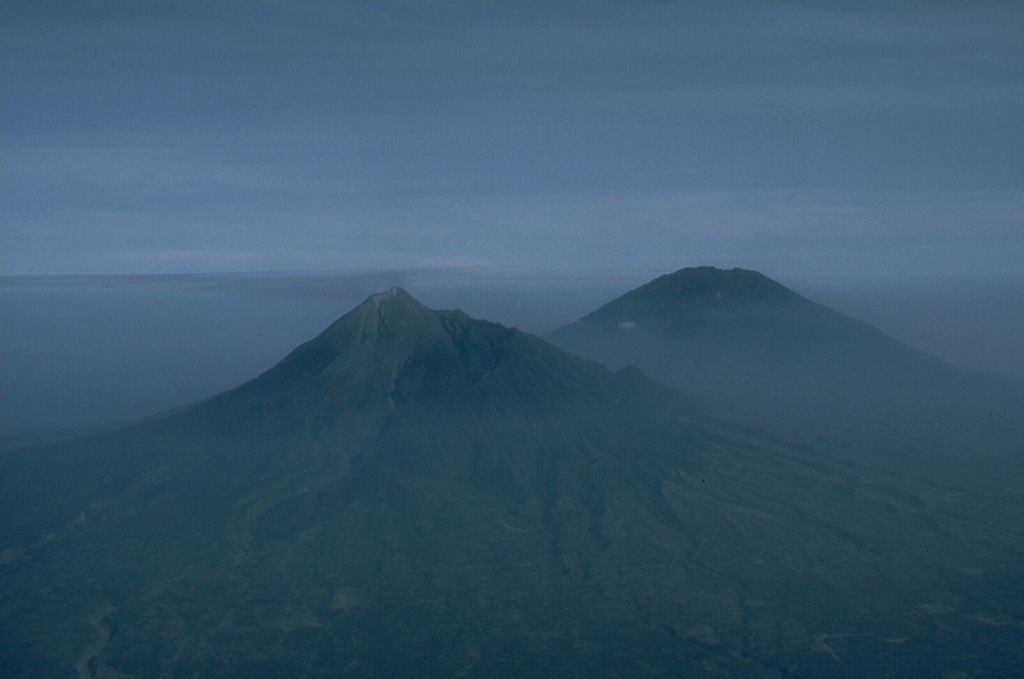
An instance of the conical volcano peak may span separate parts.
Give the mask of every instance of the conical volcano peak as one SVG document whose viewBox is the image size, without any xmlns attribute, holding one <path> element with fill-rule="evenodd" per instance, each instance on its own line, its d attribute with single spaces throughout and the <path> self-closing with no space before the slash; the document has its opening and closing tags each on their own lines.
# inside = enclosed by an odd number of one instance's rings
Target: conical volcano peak
<svg viewBox="0 0 1024 679">
<path fill-rule="evenodd" d="M 412 303 L 418 305 L 420 303 L 401 287 L 396 286 L 389 289 L 371 295 L 364 303 L 379 307 L 391 304 L 405 304 Z"/>
<path fill-rule="evenodd" d="M 777 282 L 756 271 L 737 268 L 727 270 L 705 266 L 685 269 L 661 276 L 613 300 L 574 324 L 556 331 L 550 336 L 557 341 L 571 333 L 574 325 L 606 327 L 616 332 L 623 329 L 655 328 L 692 331 L 695 325 L 705 325 L 714 317 L 732 324 L 739 323 L 749 314 L 774 316 L 784 310 L 788 313 L 804 311 L 815 314 L 822 313 L 815 304 Z"/>
<path fill-rule="evenodd" d="M 297 348 L 267 372 L 225 396 L 224 402 L 275 404 L 271 408 L 281 422 L 299 419 L 310 432 L 348 408 L 375 407 L 393 408 L 401 404 L 485 403 L 549 408 L 578 400 L 614 403 L 619 382 L 603 368 L 567 355 L 537 338 L 510 327 L 473 318 L 457 310 L 431 310 L 399 287 L 372 295 L 327 328 L 323 333 Z"/>
<path fill-rule="evenodd" d="M 402 340 L 419 342 L 425 339 L 441 339 L 446 333 L 435 312 L 423 305 L 402 288 L 395 287 L 372 295 L 361 304 L 340 319 L 326 333 L 333 341 L 371 345 L 383 341 L 387 344 Z"/>
<path fill-rule="evenodd" d="M 798 295 L 784 286 L 756 271 L 737 268 L 727 270 L 705 266 L 693 268 L 685 268 L 670 274 L 663 275 L 629 293 L 628 297 L 654 299 L 673 299 L 680 302 L 713 302 L 717 300 L 724 302 L 769 302 L 802 299 Z"/>
<path fill-rule="evenodd" d="M 403 289 L 397 287 L 372 295 L 336 321 L 317 337 L 296 349 L 280 363 L 254 382 L 285 383 L 300 391 L 305 390 L 311 400 L 313 393 L 330 393 L 335 400 L 362 400 L 375 396 L 391 396 L 396 390 L 403 374 L 410 365 L 418 365 L 439 353 L 451 352 L 453 339 L 440 314 L 424 306 Z"/>
<path fill-rule="evenodd" d="M 374 294 L 369 297 L 361 304 L 354 309 L 352 313 L 376 313 L 391 317 L 412 316 L 431 313 L 432 312 L 401 287 L 394 287 Z"/>
</svg>

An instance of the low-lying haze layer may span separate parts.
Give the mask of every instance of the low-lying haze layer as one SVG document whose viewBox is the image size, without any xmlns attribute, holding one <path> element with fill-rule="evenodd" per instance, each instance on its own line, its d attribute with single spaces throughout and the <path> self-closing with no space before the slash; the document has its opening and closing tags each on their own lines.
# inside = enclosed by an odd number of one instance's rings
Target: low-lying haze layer
<svg viewBox="0 0 1024 679">
<path fill-rule="evenodd" d="M 4 278 L 0 292 L 0 418 L 4 435 L 138 417 L 207 396 L 245 381 L 279 361 L 290 349 L 376 290 L 400 283 L 433 308 L 460 308 L 471 314 L 541 335 L 577 318 L 645 280 L 631 275 L 575 276 L 549 274 L 521 277 L 421 271 L 377 273 L 357 276 L 285 274 L 46 278 Z M 1017 279 L 849 282 L 810 280 L 792 282 L 779 278 L 807 297 L 876 326 L 896 338 L 961 367 L 1023 375 L 1021 342 L 1024 335 L 1024 282 Z"/>
</svg>

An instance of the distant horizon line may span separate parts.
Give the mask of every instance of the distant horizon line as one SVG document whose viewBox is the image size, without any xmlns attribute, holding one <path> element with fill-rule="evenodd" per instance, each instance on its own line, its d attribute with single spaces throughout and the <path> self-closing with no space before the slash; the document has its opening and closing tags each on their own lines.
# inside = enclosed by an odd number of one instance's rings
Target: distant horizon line
<svg viewBox="0 0 1024 679">
<path fill-rule="evenodd" d="M 965 272 L 961 271 L 895 271 L 837 275 L 795 270 L 779 274 L 775 267 L 766 268 L 747 265 L 693 264 L 670 269 L 649 267 L 639 268 L 573 269 L 454 267 L 422 267 L 363 269 L 274 269 L 243 271 L 159 272 L 22 273 L 0 274 L 0 285 L 72 284 L 77 283 L 132 280 L 140 282 L 150 282 L 195 280 L 310 279 L 358 280 L 398 277 L 406 278 L 447 276 L 460 277 L 530 277 L 516 282 L 541 282 L 545 279 L 554 280 L 578 279 L 615 281 L 647 276 L 653 278 L 686 269 L 708 267 L 726 271 L 738 268 L 755 271 L 771 278 L 781 277 L 801 281 L 847 281 L 857 282 L 878 281 L 961 281 L 1024 280 L 1024 271 Z"/>
</svg>

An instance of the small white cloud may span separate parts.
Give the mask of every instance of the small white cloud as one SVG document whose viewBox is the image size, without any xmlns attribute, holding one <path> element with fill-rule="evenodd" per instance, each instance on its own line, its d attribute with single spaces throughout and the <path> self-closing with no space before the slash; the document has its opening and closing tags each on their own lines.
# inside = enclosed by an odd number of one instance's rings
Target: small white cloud
<svg viewBox="0 0 1024 679">
<path fill-rule="evenodd" d="M 631 330 L 637 327 L 633 321 L 626 320 L 619 323 L 618 328 L 622 330 Z"/>
</svg>

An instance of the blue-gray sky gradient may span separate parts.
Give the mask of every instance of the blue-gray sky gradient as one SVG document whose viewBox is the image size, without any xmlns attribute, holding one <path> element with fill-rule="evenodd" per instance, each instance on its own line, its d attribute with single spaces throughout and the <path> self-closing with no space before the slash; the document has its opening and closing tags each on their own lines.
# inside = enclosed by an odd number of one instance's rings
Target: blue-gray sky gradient
<svg viewBox="0 0 1024 679">
<path fill-rule="evenodd" d="M 756 267 L 772 275 L 1021 274 L 1024 261 L 1024 3 L 864 2 L 839 9 L 813 2 L 328 2 L 283 0 L 178 2 L 8 2 L 3 8 L 0 68 L 4 84 L 1 271 L 6 274 L 471 268 L 480 272 L 617 271 L 651 276 L 695 264 Z"/>
</svg>

